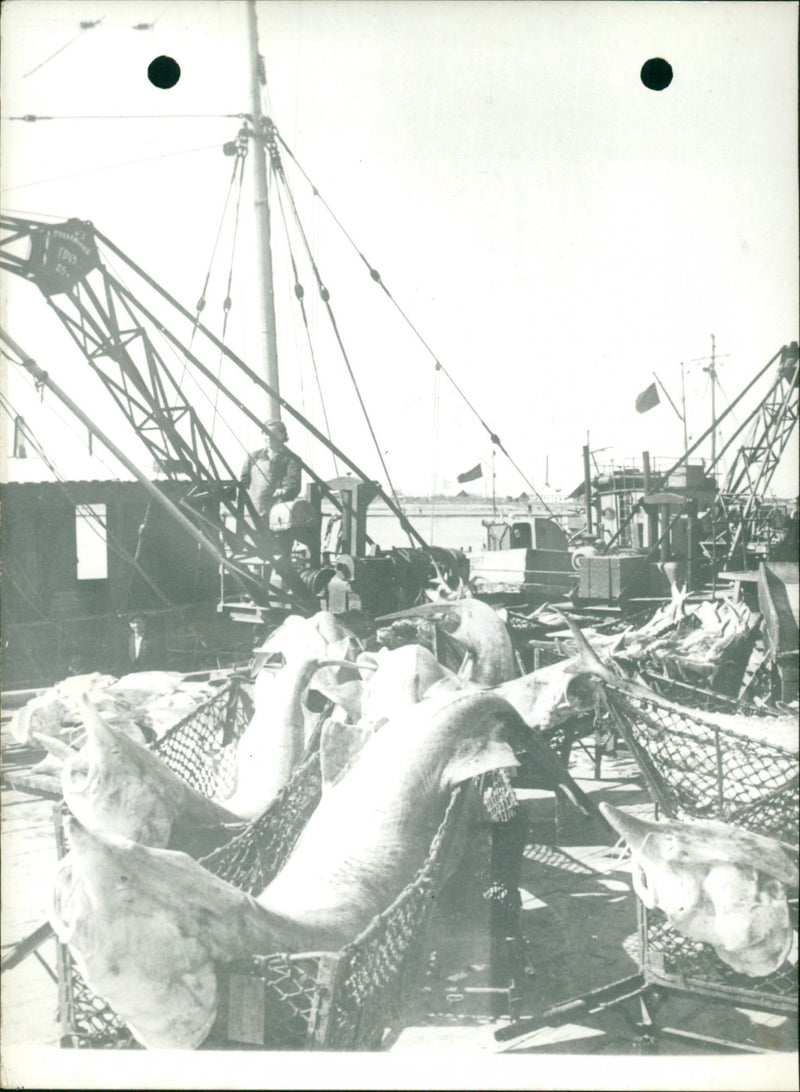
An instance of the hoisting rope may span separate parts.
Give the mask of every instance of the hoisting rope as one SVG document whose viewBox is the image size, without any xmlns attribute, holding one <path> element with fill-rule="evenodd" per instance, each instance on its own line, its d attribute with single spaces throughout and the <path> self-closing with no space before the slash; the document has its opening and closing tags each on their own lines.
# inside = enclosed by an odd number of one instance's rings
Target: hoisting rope
<svg viewBox="0 0 800 1092">
<path fill-rule="evenodd" d="M 505 456 L 551 517 L 556 518 L 555 514 L 538 491 L 506 449 L 499 437 L 489 426 L 461 388 L 439 359 L 429 344 L 393 296 L 383 281 L 380 273 L 365 256 L 322 196 L 277 130 L 274 129 L 276 138 L 307 182 L 314 195 L 321 203 L 357 254 L 368 270 L 371 279 L 380 286 L 394 307 L 432 358 L 437 369 L 442 372 L 487 433 L 491 441 Z"/>
<path fill-rule="evenodd" d="M 305 302 L 305 290 L 300 281 L 294 250 L 290 236 L 283 198 L 280 188 L 276 187 L 279 207 L 284 228 L 284 234 L 287 242 L 294 280 L 294 293 L 299 305 L 307 340 L 321 406 L 327 437 L 332 442 L 331 431 L 322 389 L 316 354 L 310 329 Z M 335 454 L 332 454 L 335 475 L 339 477 L 339 467 Z"/>
<path fill-rule="evenodd" d="M 236 246 L 237 242 L 244 174 L 244 155 L 239 155 L 237 150 L 234 172 L 239 171 L 229 265 L 226 288 L 226 295 L 223 302 L 223 323 L 221 337 L 223 347 L 226 342 L 227 329 L 232 302 L 232 286 Z M 217 383 L 215 390 L 210 434 L 213 438 L 216 423 L 223 356 L 223 349 L 220 348 L 217 371 Z"/>
<path fill-rule="evenodd" d="M 319 294 L 325 306 L 332 329 L 348 372 L 393 499 L 398 508 L 402 507 L 382 452 L 339 330 L 337 321 L 330 303 L 330 294 L 322 278 L 311 248 L 296 205 L 293 194 L 286 178 L 277 144 L 279 134 L 270 119 L 265 119 L 265 144 L 270 157 L 271 166 L 277 180 L 283 184 L 292 213 L 318 288 Z M 409 540 L 413 547 L 413 541 L 409 534 Z"/>
<path fill-rule="evenodd" d="M 235 143 L 236 149 L 234 162 L 229 185 L 227 190 L 202 289 L 195 308 L 195 314 L 189 340 L 189 348 L 193 345 L 201 314 L 205 308 L 207 301 L 206 297 L 214 264 L 232 193 L 236 184 L 238 173 L 239 189 L 237 204 L 241 196 L 241 190 L 244 160 L 247 154 L 249 144 L 240 130 Z M 178 384 L 178 390 L 182 391 L 183 384 L 188 364 L 188 357 L 185 357 L 182 371 Z"/>
</svg>

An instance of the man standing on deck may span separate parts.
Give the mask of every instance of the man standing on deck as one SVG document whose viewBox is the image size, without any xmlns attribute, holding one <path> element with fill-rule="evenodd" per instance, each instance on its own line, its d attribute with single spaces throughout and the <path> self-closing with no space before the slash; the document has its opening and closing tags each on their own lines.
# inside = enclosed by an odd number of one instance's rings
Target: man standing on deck
<svg viewBox="0 0 800 1092">
<path fill-rule="evenodd" d="M 277 503 L 292 501 L 299 496 L 302 480 L 302 467 L 299 458 L 286 447 L 288 436 L 285 424 L 279 420 L 270 420 L 261 428 L 265 438 L 264 447 L 248 455 L 240 477 L 240 485 L 246 489 L 255 508 L 260 522 L 257 528 L 265 558 L 272 561 L 287 588 L 307 607 L 317 608 L 318 604 L 298 575 L 291 561 L 293 534 L 292 529 L 270 529 L 270 514 Z"/>
</svg>

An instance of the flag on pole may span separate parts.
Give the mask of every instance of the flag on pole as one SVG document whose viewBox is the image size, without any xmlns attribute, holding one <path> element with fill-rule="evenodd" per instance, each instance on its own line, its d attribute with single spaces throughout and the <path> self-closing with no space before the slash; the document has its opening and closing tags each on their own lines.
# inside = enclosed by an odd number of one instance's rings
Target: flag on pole
<svg viewBox="0 0 800 1092">
<path fill-rule="evenodd" d="M 661 403 L 657 386 L 654 381 L 642 392 L 637 397 L 635 403 L 635 408 L 638 413 L 644 413 Z"/>
<path fill-rule="evenodd" d="M 464 483 L 476 480 L 483 476 L 482 465 L 479 463 L 469 470 L 457 476 L 458 483 Z"/>
</svg>

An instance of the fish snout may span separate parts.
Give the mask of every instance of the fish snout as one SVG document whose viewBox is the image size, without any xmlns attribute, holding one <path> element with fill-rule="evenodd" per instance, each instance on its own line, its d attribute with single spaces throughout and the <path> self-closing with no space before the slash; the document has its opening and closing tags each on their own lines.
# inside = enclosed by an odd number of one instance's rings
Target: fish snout
<svg viewBox="0 0 800 1092">
<path fill-rule="evenodd" d="M 599 807 L 600 812 L 612 827 L 626 842 L 634 853 L 641 853 L 647 837 L 658 830 L 658 825 L 638 818 L 605 802 L 600 802 Z"/>
</svg>

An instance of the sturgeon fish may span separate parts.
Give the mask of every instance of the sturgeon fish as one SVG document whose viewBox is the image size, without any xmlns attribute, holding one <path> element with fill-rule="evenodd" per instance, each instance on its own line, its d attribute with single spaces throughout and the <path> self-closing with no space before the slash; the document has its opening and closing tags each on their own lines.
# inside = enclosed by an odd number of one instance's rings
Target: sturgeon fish
<svg viewBox="0 0 800 1092">
<path fill-rule="evenodd" d="M 49 920 L 60 941 L 68 945 L 81 975 L 97 995 L 107 1000 L 126 1022 L 135 1038 L 150 1049 L 193 1049 L 202 1043 L 211 1029 L 217 1013 L 217 979 L 215 962 L 232 960 L 275 949 L 276 932 L 269 914 L 248 895 L 219 879 L 184 853 L 146 847 L 123 837 L 89 831 L 73 818 L 67 826 L 71 849 L 59 864 Z"/>
<path fill-rule="evenodd" d="M 285 701 L 287 687 L 280 671 L 271 666 L 277 660 L 283 668 L 295 669 L 312 660 L 354 660 L 362 647 L 354 634 L 330 612 L 321 611 L 309 618 L 290 614 L 256 651 L 254 662 L 255 679 L 254 690 L 255 714 L 254 719 L 254 733 L 272 705 L 272 690 L 276 689 L 278 705 Z M 341 670 L 332 667 L 320 670 L 315 680 L 315 688 L 324 694 L 326 684 L 335 685 L 341 681 Z M 317 722 L 307 707 L 308 683 L 300 696 L 306 743 Z M 357 673 L 353 672 L 351 677 L 358 678 Z"/>
<path fill-rule="evenodd" d="M 492 693 L 467 691 L 426 698 L 395 715 L 367 740 L 357 762 L 323 795 L 285 866 L 258 897 L 261 906 L 292 919 L 302 944 L 336 949 L 354 938 L 376 914 L 389 905 L 422 864 L 454 785 L 490 770 L 519 765 L 507 739 L 514 733 L 527 733 L 513 707 Z"/>
<path fill-rule="evenodd" d="M 235 815 L 193 789 L 165 765 L 157 755 L 105 722 L 85 695 L 78 701 L 88 739 L 81 751 L 66 759 L 62 769 L 62 787 L 65 801 L 73 814 L 90 829 L 126 836 L 149 846 L 164 847 L 171 843 L 189 844 L 199 831 L 238 822 Z"/>
<path fill-rule="evenodd" d="M 268 667 L 262 668 L 255 686 L 255 712 L 237 745 L 237 782 L 235 791 L 222 802 L 225 808 L 240 818 L 249 820 L 260 815 L 279 793 L 304 751 L 306 742 L 304 696 L 316 672 L 327 667 L 343 667 L 353 669 L 348 660 L 322 660 L 306 656 L 295 658 L 272 673 Z M 266 675 L 269 684 L 261 690 L 259 684 Z"/>
<path fill-rule="evenodd" d="M 626 840 L 633 854 L 633 888 L 646 907 L 662 909 L 673 927 L 691 939 L 712 945 L 720 959 L 737 972 L 752 977 L 763 977 L 780 968 L 797 944 L 789 916 L 787 890 L 798 886 L 797 861 L 779 841 L 723 823 L 712 821 L 685 822 L 672 820 L 653 822 L 642 820 L 602 802 L 599 810 L 615 830 Z"/>
<path fill-rule="evenodd" d="M 418 643 L 403 645 L 393 649 L 382 648 L 375 652 L 361 652 L 354 665 L 362 677 L 358 680 L 339 683 L 315 684 L 325 695 L 341 707 L 354 720 L 382 721 L 402 708 L 418 703 L 434 684 L 446 679 L 452 684 L 451 689 L 462 689 L 465 685 L 454 673 L 440 663 L 429 649 Z"/>
<path fill-rule="evenodd" d="M 496 692 L 512 704 L 528 727 L 545 731 L 574 716 L 588 712 L 597 707 L 599 698 L 598 681 L 620 681 L 611 668 L 602 662 L 576 623 L 553 607 L 554 612 L 569 626 L 578 648 L 576 655 L 510 680 L 497 687 Z"/>
<path fill-rule="evenodd" d="M 474 598 L 461 599 L 424 604 L 386 616 L 380 621 L 386 621 L 404 618 L 418 618 L 432 621 L 465 649 L 465 663 L 459 674 L 466 680 L 485 687 L 493 687 L 519 674 L 512 644 L 504 621 L 489 604 Z"/>
<path fill-rule="evenodd" d="M 355 938 L 378 911 L 384 910 L 422 866 L 455 784 L 492 769 L 517 765 L 514 753 L 503 737 L 525 728 L 510 705 L 492 694 L 467 692 L 423 700 L 388 722 L 367 743 L 359 760 L 323 798 L 283 870 L 255 901 L 217 878 L 184 854 L 148 848 L 118 837 L 90 833 L 76 824 L 71 831 L 72 850 L 58 872 L 51 923 L 72 952 L 88 986 L 110 1003 L 145 1047 L 190 1048 L 200 1045 L 213 1023 L 218 998 L 213 962 L 261 953 L 337 949 Z"/>
<path fill-rule="evenodd" d="M 392 649 L 382 648 L 376 653 L 364 652 L 359 655 L 355 665 L 365 678 L 319 688 L 347 714 L 348 720 L 329 718 L 323 726 L 320 743 L 320 755 L 324 791 L 339 779 L 354 761 L 368 739 L 388 718 L 417 703 L 428 693 L 465 689 L 465 685 L 424 646 L 412 644 Z"/>
</svg>

